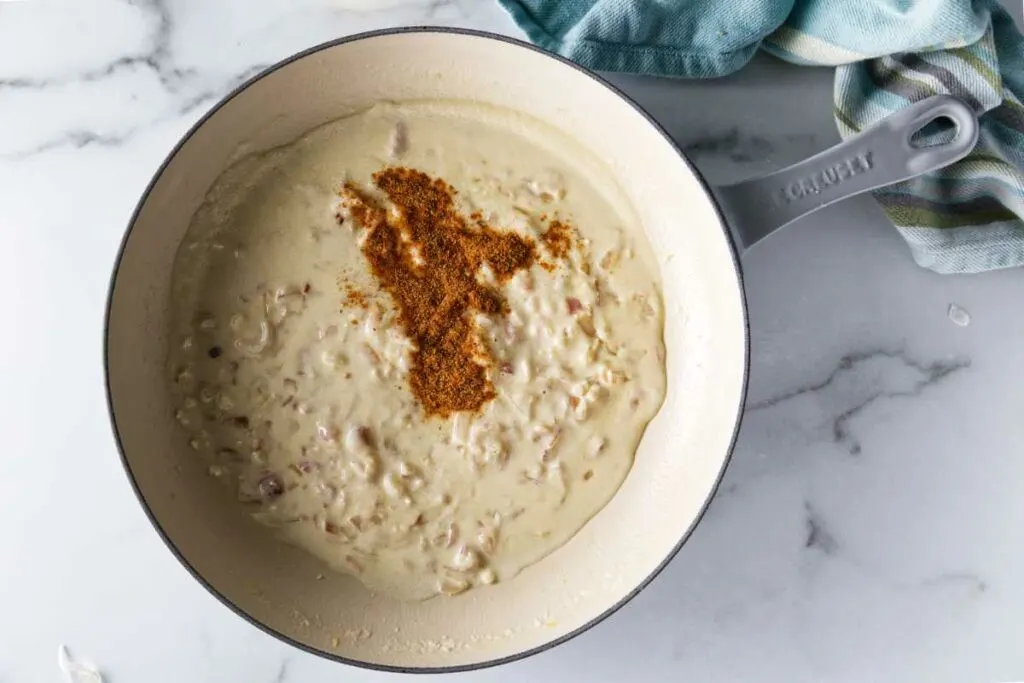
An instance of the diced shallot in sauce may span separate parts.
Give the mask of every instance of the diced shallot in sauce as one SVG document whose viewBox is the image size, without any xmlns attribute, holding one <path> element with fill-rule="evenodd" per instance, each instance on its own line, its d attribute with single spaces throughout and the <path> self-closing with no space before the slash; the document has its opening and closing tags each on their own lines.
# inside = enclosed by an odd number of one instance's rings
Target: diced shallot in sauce
<svg viewBox="0 0 1024 683">
<path fill-rule="evenodd" d="M 632 465 L 638 442 L 665 395 L 665 350 L 658 265 L 626 196 L 600 160 L 569 138 L 520 114 L 464 102 L 385 103 L 322 126 L 291 145 L 241 160 L 218 179 L 194 217 L 174 264 L 171 337 L 167 371 L 172 413 L 180 423 L 182 456 L 194 458 L 259 524 L 375 591 L 406 600 L 459 595 L 508 580 L 565 543 L 612 498 Z"/>
</svg>

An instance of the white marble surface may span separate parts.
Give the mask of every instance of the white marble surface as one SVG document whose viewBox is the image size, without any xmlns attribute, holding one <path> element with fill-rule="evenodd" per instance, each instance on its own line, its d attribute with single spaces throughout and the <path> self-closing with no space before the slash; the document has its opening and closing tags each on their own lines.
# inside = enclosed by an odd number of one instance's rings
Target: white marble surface
<svg viewBox="0 0 1024 683">
<path fill-rule="evenodd" d="M 581 680 L 823 682 L 1024 680 L 1024 444 L 1024 270 L 965 277 L 940 276 L 918 269 L 872 200 L 861 197 L 794 225 L 745 258 L 753 336 L 750 406 L 732 464 L 706 519 L 668 570 L 624 610 L 577 640 L 521 663 L 461 677 L 478 681 Z M 330 664 L 280 644 L 230 613 L 196 584 L 157 539 L 130 491 L 115 453 L 104 405 L 100 356 L 102 308 L 112 259 L 133 205 L 162 157 L 192 122 L 238 80 L 302 47 L 357 30 L 411 23 L 456 24 L 517 34 L 511 23 L 490 0 L 99 0 L 86 2 L 32 1 L 0 4 L 0 286 L 6 296 L 0 343 L 0 542 L 0 683 L 58 681 L 57 644 L 98 663 L 113 683 L 386 681 L 397 677 Z M 764 59 L 735 78 L 699 84 L 616 77 L 686 146 L 711 179 L 725 179 L 786 164 L 834 142 L 828 72 L 786 66 Z M 945 315 L 952 301 L 971 311 L 972 324 L 958 328 Z"/>
</svg>

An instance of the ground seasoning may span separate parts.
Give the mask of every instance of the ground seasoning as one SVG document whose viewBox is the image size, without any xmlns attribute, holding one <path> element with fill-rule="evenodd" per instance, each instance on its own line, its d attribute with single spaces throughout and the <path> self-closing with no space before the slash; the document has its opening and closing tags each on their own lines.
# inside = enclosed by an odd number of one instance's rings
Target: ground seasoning
<svg viewBox="0 0 1024 683">
<path fill-rule="evenodd" d="M 343 283 L 343 287 L 345 294 L 345 302 L 348 306 L 361 308 L 365 309 L 368 308 L 368 300 L 366 294 L 350 283 Z"/>
<path fill-rule="evenodd" d="M 555 220 L 550 223 L 547 230 L 541 238 L 542 242 L 552 256 L 557 259 L 564 259 L 569 255 L 570 251 L 574 245 L 574 232 L 573 227 L 559 220 Z"/>
<path fill-rule="evenodd" d="M 367 231 L 361 249 L 381 287 L 391 295 L 398 309 L 398 320 L 415 346 L 411 359 L 410 388 L 428 416 L 446 417 L 456 412 L 475 412 L 497 395 L 490 374 L 495 362 L 479 335 L 472 318 L 480 313 L 499 317 L 507 312 L 507 303 L 497 287 L 478 282 L 477 275 L 486 264 L 498 286 L 537 261 L 537 247 L 533 240 L 512 232 L 495 230 L 475 214 L 468 222 L 457 210 L 454 200 L 455 190 L 443 180 L 409 168 L 389 167 L 374 174 L 373 181 L 397 210 L 391 212 L 367 194 L 348 183 L 341 193 L 353 217 Z"/>
</svg>

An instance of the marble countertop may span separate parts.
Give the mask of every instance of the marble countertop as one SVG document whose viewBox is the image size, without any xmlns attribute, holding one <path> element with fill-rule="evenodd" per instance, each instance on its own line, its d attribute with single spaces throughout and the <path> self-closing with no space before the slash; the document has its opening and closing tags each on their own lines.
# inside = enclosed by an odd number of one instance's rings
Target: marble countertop
<svg viewBox="0 0 1024 683">
<path fill-rule="evenodd" d="M 749 405 L 731 467 L 704 521 L 670 567 L 624 610 L 572 642 L 520 663 L 463 676 L 476 681 L 577 680 L 824 682 L 1024 680 L 1024 554 L 1019 525 L 1024 516 L 1024 270 L 941 277 L 919 268 L 873 201 L 862 196 L 798 222 L 745 256 L 753 351 Z M 0 4 L 0 283 L 8 298 L 0 345 L 0 501 L 0 615 L 0 683 L 60 680 L 55 654 L 60 643 L 98 664 L 113 683 L 386 681 L 398 677 L 342 667 L 281 645 L 229 612 L 190 578 L 150 528 L 122 473 L 107 420 L 101 373 L 101 320 L 110 267 L 130 211 L 156 167 L 181 134 L 227 90 L 260 68 L 314 43 L 361 30 L 406 24 L 451 24 L 519 34 L 491 0 L 96 0 L 81 4 L 32 1 Z M 791 163 L 838 140 L 830 116 L 830 72 L 792 67 L 763 58 L 737 76 L 714 82 L 677 82 L 635 77 L 613 77 L 670 130 L 711 180 L 735 178 Z M 970 326 L 956 326 L 946 314 L 952 302 L 971 313 Z"/>
</svg>

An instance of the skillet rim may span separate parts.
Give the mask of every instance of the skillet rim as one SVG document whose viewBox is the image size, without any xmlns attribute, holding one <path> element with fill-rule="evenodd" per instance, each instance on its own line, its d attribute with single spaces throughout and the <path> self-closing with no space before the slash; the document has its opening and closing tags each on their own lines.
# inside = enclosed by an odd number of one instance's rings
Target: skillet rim
<svg viewBox="0 0 1024 683">
<path fill-rule="evenodd" d="M 628 95 L 600 75 L 555 53 L 515 38 L 487 31 L 454 27 L 426 26 L 409 26 L 360 32 L 318 44 L 278 61 L 237 86 L 214 105 L 193 124 L 162 161 L 134 208 L 116 253 L 104 308 L 102 353 L 104 388 L 108 414 L 117 450 L 128 481 L 147 518 L 168 549 L 191 576 L 223 605 L 256 628 L 282 642 L 303 651 L 331 661 L 371 670 L 394 673 L 436 674 L 475 671 L 519 661 L 554 648 L 593 628 L 623 607 L 652 582 L 678 553 L 703 518 L 720 485 L 733 453 L 742 421 L 749 380 L 750 360 L 750 325 L 739 251 L 723 211 L 706 180 L 659 123 Z M 510 655 L 468 664 L 433 667 L 393 666 L 349 658 L 310 646 L 276 630 L 247 613 L 216 589 L 192 566 L 167 535 L 146 501 L 133 474 L 123 446 L 113 405 L 110 377 L 110 318 L 114 292 L 125 249 L 144 205 L 169 164 L 199 129 L 225 105 L 259 80 L 295 62 L 322 51 L 351 42 L 383 36 L 424 33 L 453 34 L 501 42 L 536 52 L 572 68 L 603 86 L 628 104 L 658 132 L 700 182 L 707 200 L 714 208 L 730 251 L 740 298 L 744 337 L 743 375 L 732 435 L 714 483 L 691 524 L 665 558 L 646 578 L 614 604 L 588 622 L 561 636 L 536 647 Z"/>
</svg>

